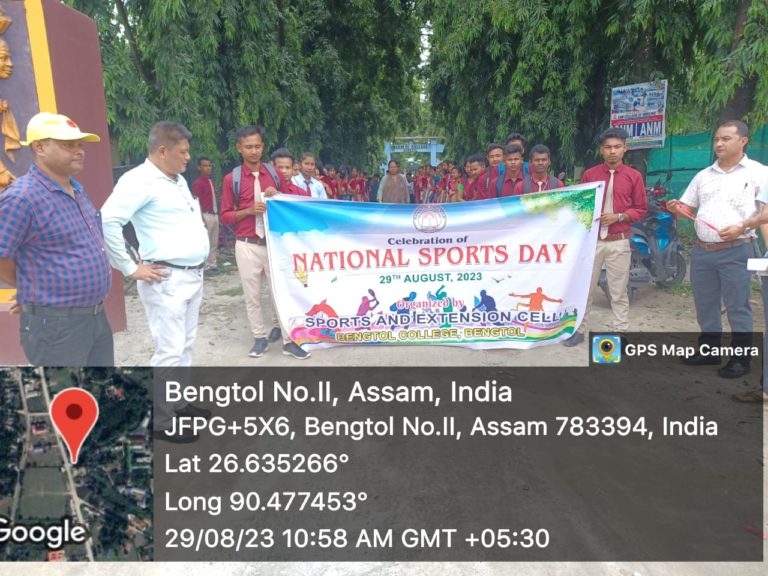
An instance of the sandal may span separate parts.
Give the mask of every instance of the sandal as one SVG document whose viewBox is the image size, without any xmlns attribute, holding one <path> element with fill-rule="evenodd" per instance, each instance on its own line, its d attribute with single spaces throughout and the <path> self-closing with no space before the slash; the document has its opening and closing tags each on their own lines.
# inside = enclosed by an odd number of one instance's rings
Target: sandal
<svg viewBox="0 0 768 576">
<path fill-rule="evenodd" d="M 768 395 L 761 390 L 753 390 L 743 394 L 735 394 L 731 397 L 733 401 L 743 403 L 763 403 L 768 402 Z"/>
</svg>

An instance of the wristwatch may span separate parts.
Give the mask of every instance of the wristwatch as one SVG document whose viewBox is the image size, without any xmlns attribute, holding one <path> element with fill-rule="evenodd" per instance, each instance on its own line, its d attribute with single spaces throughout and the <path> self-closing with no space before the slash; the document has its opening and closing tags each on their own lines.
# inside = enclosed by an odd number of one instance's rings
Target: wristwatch
<svg viewBox="0 0 768 576">
<path fill-rule="evenodd" d="M 623 222 L 625 220 L 625 216 L 624 213 L 619 213 L 618 216 L 618 222 Z"/>
</svg>

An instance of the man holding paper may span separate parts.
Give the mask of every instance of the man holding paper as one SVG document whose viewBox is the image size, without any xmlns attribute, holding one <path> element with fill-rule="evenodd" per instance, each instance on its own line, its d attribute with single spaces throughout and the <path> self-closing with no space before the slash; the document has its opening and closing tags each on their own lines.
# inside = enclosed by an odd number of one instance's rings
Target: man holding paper
<svg viewBox="0 0 768 576">
<path fill-rule="evenodd" d="M 751 274 L 747 269 L 747 260 L 757 255 L 755 228 L 758 209 L 757 198 L 768 185 L 766 167 L 748 158 L 744 150 L 749 140 L 747 127 L 742 121 L 728 121 L 719 126 L 714 139 L 716 162 L 696 175 L 679 201 L 670 201 L 667 205 L 671 212 L 694 219 L 698 239 L 693 247 L 691 261 L 691 281 L 698 322 L 701 330 L 700 343 L 719 347 L 722 335 L 720 301 L 724 301 L 733 335 L 732 347 L 750 347 L 753 320 L 750 302 Z M 746 355 L 735 355 L 717 372 L 723 378 L 739 378 L 750 371 L 750 357 Z M 683 361 L 690 365 L 721 365 L 720 357 L 697 354 Z"/>
</svg>

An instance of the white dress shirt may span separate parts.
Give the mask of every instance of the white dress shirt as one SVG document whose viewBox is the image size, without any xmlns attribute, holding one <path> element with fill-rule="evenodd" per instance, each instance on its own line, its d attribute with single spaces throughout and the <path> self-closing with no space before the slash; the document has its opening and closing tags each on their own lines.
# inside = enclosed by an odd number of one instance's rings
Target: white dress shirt
<svg viewBox="0 0 768 576">
<path fill-rule="evenodd" d="M 768 167 L 749 159 L 745 154 L 740 162 L 728 171 L 724 171 L 719 165 L 719 161 L 698 173 L 693 179 L 680 199 L 682 203 L 698 208 L 696 216 L 720 229 L 730 225 L 737 224 L 755 215 L 758 209 L 757 199 L 768 186 Z M 705 242 L 723 242 L 717 232 L 701 222 L 696 221 L 695 228 L 699 239 Z M 755 237 L 754 231 L 750 230 L 742 234 L 742 238 Z"/>
<path fill-rule="evenodd" d="M 312 177 L 309 181 L 310 194 L 312 198 L 327 199 L 327 196 L 324 185 L 316 178 Z M 301 173 L 292 177 L 291 182 L 302 189 L 307 190 L 307 181 Z"/>
</svg>

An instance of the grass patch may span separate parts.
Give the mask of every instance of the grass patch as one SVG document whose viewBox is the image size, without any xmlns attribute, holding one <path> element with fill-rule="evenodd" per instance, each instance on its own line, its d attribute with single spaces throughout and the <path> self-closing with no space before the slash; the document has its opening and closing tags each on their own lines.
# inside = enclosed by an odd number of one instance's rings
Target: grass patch
<svg viewBox="0 0 768 576">
<path fill-rule="evenodd" d="M 692 222 L 683 219 L 679 219 L 679 227 L 678 229 L 679 241 L 690 255 L 693 246 L 697 240 L 697 236 Z"/>
<path fill-rule="evenodd" d="M 220 246 L 217 255 L 217 266 L 219 274 L 230 274 L 237 271 L 236 261 L 233 247 L 223 246 L 225 247 Z"/>
<path fill-rule="evenodd" d="M 44 400 L 42 396 L 37 396 L 29 399 L 27 401 L 28 408 L 30 412 L 46 412 Z"/>
<path fill-rule="evenodd" d="M 693 293 L 691 283 L 688 281 L 684 281 L 678 284 L 668 286 L 663 288 L 666 293 L 675 295 L 692 297 Z M 761 291 L 761 281 L 754 277 L 751 281 L 751 293 L 760 295 Z"/>
<path fill-rule="evenodd" d="M 217 265 L 219 275 L 225 275 L 235 273 L 239 270 L 236 265 L 223 265 L 220 261 Z"/>
<path fill-rule="evenodd" d="M 71 369 L 56 368 L 52 368 L 47 371 L 50 390 L 52 396 L 62 390 L 66 388 L 78 385 L 77 375 L 72 373 Z"/>
<path fill-rule="evenodd" d="M 4 498 L 0 498 L 0 515 L 4 516 L 9 517 L 11 512 L 12 506 L 12 497 L 8 497 Z"/>
<path fill-rule="evenodd" d="M 239 287 L 235 287 L 219 291 L 215 293 L 218 296 L 239 296 L 243 295 L 243 291 L 242 286 L 237 286 Z"/>
<path fill-rule="evenodd" d="M 26 520 L 36 518 L 40 519 L 51 518 L 59 518 L 66 513 L 66 496 L 64 476 L 58 468 L 27 468 L 24 472 L 24 476 L 20 506 L 20 513 Z"/>
<path fill-rule="evenodd" d="M 692 291 L 692 287 L 689 281 L 683 281 L 683 282 L 662 288 L 665 292 L 669 294 L 681 296 L 692 297 L 693 293 Z"/>
</svg>

